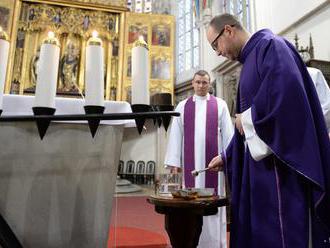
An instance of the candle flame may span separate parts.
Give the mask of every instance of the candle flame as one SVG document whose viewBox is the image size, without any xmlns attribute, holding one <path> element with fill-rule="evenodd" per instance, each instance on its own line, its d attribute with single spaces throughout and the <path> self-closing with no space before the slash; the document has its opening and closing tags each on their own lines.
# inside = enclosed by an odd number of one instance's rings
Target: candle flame
<svg viewBox="0 0 330 248">
<path fill-rule="evenodd" d="M 55 38 L 55 33 L 51 31 L 49 31 L 48 34 L 48 38 L 53 39 Z"/>
<path fill-rule="evenodd" d="M 139 39 L 140 41 L 144 41 L 144 39 L 143 35 L 139 35 Z"/>
<path fill-rule="evenodd" d="M 95 29 L 92 33 L 92 37 L 95 38 L 99 37 L 98 36 L 98 33 Z"/>
<path fill-rule="evenodd" d="M 0 32 L 4 31 L 3 30 L 3 29 L 0 25 Z"/>
</svg>

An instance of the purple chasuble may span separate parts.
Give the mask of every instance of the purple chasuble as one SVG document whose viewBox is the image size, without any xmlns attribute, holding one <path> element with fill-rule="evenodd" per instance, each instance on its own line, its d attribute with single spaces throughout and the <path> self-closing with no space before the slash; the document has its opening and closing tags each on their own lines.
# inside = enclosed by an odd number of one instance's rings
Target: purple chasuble
<svg viewBox="0 0 330 248">
<path fill-rule="evenodd" d="M 195 178 L 191 175 L 191 171 L 195 169 L 195 151 L 194 147 L 195 133 L 195 101 L 193 101 L 193 97 L 190 97 L 187 101 L 184 107 L 184 169 L 185 187 L 195 187 Z M 218 106 L 216 98 L 211 95 L 207 101 L 205 140 L 205 168 L 213 158 L 218 154 Z M 207 171 L 206 174 L 205 187 L 214 188 L 217 192 L 218 182 L 218 173 L 211 172 Z"/>
<path fill-rule="evenodd" d="M 235 133 L 223 156 L 225 163 L 225 172 L 228 176 L 231 193 L 231 220 L 230 248 L 305 248 L 309 247 L 309 233 L 311 224 L 312 240 L 313 248 L 330 247 L 330 144 L 325 122 L 316 91 L 305 65 L 293 45 L 284 39 L 275 35 L 269 30 L 261 30 L 253 35 L 240 53 L 239 61 L 243 64 L 241 72 L 237 100 L 237 113 L 242 113 L 250 107 L 254 126 L 257 134 L 274 153 L 259 161 L 255 161 L 251 156 L 249 148 L 244 146 L 244 139 L 235 128 Z"/>
</svg>

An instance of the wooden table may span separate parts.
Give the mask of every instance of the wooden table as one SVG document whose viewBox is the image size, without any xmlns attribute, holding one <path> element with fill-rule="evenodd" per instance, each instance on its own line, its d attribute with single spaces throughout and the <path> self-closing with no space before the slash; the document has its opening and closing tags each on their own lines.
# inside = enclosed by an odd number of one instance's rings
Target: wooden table
<svg viewBox="0 0 330 248">
<path fill-rule="evenodd" d="M 220 198 L 216 196 L 207 198 L 199 198 L 192 200 L 186 200 L 178 198 L 155 196 L 150 196 L 146 200 L 155 206 L 155 211 L 161 214 L 165 214 L 165 228 L 169 236 L 173 248 L 194 248 L 198 246 L 199 238 L 202 230 L 203 220 L 203 216 L 215 215 L 218 211 L 218 207 L 220 207 L 228 205 L 228 198 Z"/>
</svg>

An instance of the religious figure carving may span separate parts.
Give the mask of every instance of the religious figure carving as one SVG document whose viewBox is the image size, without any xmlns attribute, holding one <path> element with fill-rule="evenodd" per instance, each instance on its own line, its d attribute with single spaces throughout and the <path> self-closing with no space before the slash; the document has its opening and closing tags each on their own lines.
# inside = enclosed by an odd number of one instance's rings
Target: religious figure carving
<svg viewBox="0 0 330 248">
<path fill-rule="evenodd" d="M 110 100 L 114 100 L 115 102 L 116 98 L 117 91 L 116 87 L 112 86 L 110 90 Z"/>
<path fill-rule="evenodd" d="M 227 90 L 228 95 L 226 96 L 228 97 L 227 100 L 229 111 L 231 116 L 234 117 L 236 112 L 236 108 L 237 90 L 237 79 L 235 75 L 230 75 L 229 78 L 228 82 L 225 83 Z"/>
<path fill-rule="evenodd" d="M 61 14 L 59 10 L 54 17 L 53 19 L 54 23 L 59 24 L 61 23 Z"/>
<path fill-rule="evenodd" d="M 126 87 L 126 100 L 127 102 L 131 103 L 132 97 L 131 86 L 127 86 L 129 87 Z"/>
<path fill-rule="evenodd" d="M 28 20 L 32 21 L 33 20 L 35 19 L 36 15 L 35 16 L 35 11 L 33 8 L 29 10 Z"/>
<path fill-rule="evenodd" d="M 86 30 L 88 29 L 90 23 L 90 19 L 88 15 L 86 15 L 83 20 L 83 29 Z"/>
<path fill-rule="evenodd" d="M 128 58 L 127 63 L 127 77 L 131 77 L 132 73 L 132 59 L 131 54 Z"/>
<path fill-rule="evenodd" d="M 114 29 L 115 23 L 113 19 L 111 17 L 108 22 L 108 30 L 111 31 Z"/>
<path fill-rule="evenodd" d="M 60 58 L 60 63 L 58 72 L 57 93 L 59 94 L 79 97 L 79 91 L 78 87 L 82 87 L 84 79 L 84 67 L 81 58 L 82 54 L 85 50 L 86 46 L 85 42 L 93 30 L 98 30 L 102 39 L 104 46 L 104 54 L 109 54 L 112 50 L 112 55 L 111 66 L 107 66 L 109 61 L 107 55 L 104 62 L 105 72 L 105 91 L 107 98 L 113 97 L 113 99 L 120 98 L 122 90 L 118 91 L 121 83 L 118 79 L 120 73 L 117 65 L 122 64 L 123 56 L 118 52 L 123 43 L 123 39 L 118 33 L 121 28 L 121 23 L 117 22 L 124 11 L 117 8 L 111 8 L 115 1 L 111 1 L 111 5 L 109 8 L 109 0 L 80 0 L 81 4 L 71 4 L 71 1 L 59 1 L 62 3 L 51 4 L 49 0 L 47 3 L 41 4 L 34 1 L 22 1 L 20 10 L 17 16 L 17 24 L 13 25 L 17 34 L 12 40 L 16 39 L 15 54 L 11 59 L 13 62 L 13 69 L 9 76 L 12 87 L 7 87 L 14 93 L 34 94 L 37 78 L 39 52 L 37 48 L 48 31 L 53 30 L 59 40 L 61 49 Z M 7 32 L 6 25 L 9 21 L 7 13 L 11 16 L 13 12 L 3 8 L 0 3 L 0 24 Z M 104 8 L 98 3 L 97 8 L 93 8 L 95 1 L 107 3 L 107 7 Z M 10 2 L 16 2 L 13 0 L 4 0 Z M 109 42 L 113 43 L 111 48 Z M 14 3 L 9 5 L 14 7 Z M 119 91 L 120 96 L 117 96 Z"/>
<path fill-rule="evenodd" d="M 4 7 L 0 7 L 0 26 L 5 30 L 9 29 L 8 28 L 9 19 L 10 15 L 10 11 L 9 9 Z"/>
<path fill-rule="evenodd" d="M 65 53 L 60 62 L 60 79 L 62 84 L 61 85 L 61 90 L 68 92 L 70 91 L 76 92 L 78 91 L 77 82 L 78 73 L 79 57 L 79 51 L 71 41 L 69 41 L 67 45 Z"/>
<path fill-rule="evenodd" d="M 154 57 L 153 59 L 152 57 L 151 72 L 151 77 L 156 79 L 169 80 L 170 78 L 170 62 L 167 58 L 163 57 L 157 57 L 159 58 Z"/>
<path fill-rule="evenodd" d="M 33 87 L 37 86 L 36 85 L 38 70 L 38 65 L 40 54 L 40 47 L 39 47 L 36 52 L 34 56 L 32 57 L 30 65 L 30 72 L 31 86 Z"/>
</svg>

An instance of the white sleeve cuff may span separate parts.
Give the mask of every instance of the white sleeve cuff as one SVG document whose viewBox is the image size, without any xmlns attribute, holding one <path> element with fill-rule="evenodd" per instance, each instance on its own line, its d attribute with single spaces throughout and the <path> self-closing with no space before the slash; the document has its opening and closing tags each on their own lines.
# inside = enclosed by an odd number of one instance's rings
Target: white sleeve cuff
<svg viewBox="0 0 330 248">
<path fill-rule="evenodd" d="M 241 118 L 243 128 L 247 144 L 249 148 L 250 153 L 252 157 L 255 161 L 259 161 L 264 158 L 271 154 L 272 154 L 272 152 L 265 142 L 263 142 L 258 136 L 256 132 L 252 121 L 251 108 L 248 109 L 242 113 Z"/>
<path fill-rule="evenodd" d="M 180 159 L 179 159 L 176 157 L 166 157 L 164 162 L 165 168 L 169 166 L 172 167 L 176 167 L 181 168 L 181 163 Z"/>
</svg>

